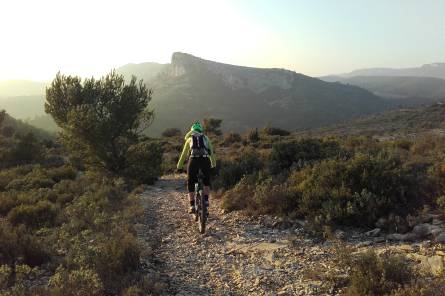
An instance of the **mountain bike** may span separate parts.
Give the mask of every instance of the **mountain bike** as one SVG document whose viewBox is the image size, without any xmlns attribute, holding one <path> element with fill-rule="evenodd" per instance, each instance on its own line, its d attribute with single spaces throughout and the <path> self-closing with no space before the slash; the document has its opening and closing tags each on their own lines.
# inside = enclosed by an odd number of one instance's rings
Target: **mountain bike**
<svg viewBox="0 0 445 296">
<path fill-rule="evenodd" d="M 196 222 L 198 222 L 199 230 L 200 233 L 203 234 L 205 233 L 206 224 L 208 215 L 208 211 L 207 206 L 204 199 L 203 188 L 203 177 L 204 177 L 201 171 L 199 171 L 198 176 L 198 181 L 195 185 L 195 208 L 194 217 Z"/>
</svg>

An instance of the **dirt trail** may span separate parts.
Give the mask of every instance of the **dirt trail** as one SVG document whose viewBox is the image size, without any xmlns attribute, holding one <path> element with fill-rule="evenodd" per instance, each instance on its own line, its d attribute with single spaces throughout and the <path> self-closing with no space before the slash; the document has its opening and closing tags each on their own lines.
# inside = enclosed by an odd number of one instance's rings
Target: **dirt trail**
<svg viewBox="0 0 445 296">
<path fill-rule="evenodd" d="M 185 190 L 185 179 L 177 176 L 164 176 L 153 186 L 149 186 L 141 196 L 145 211 L 142 224 L 137 225 L 138 238 L 145 247 L 142 262 L 145 272 L 149 274 L 160 274 L 161 279 L 167 279 L 167 288 L 163 290 L 165 295 L 339 295 L 346 275 L 332 264 L 339 250 L 335 243 L 316 238 L 302 228 L 303 221 L 285 221 L 269 216 L 250 218 L 238 212 L 222 214 L 219 200 L 211 199 L 209 221 L 206 235 L 201 235 L 196 224 L 187 212 L 188 202 Z M 444 268 L 445 245 L 434 245 L 428 240 L 407 243 L 399 240 L 394 241 L 396 234 L 391 234 L 384 236 L 377 231 L 372 235 L 354 230 L 346 232 L 336 231 L 335 235 L 346 240 L 351 252 L 362 251 L 372 248 L 378 252 L 390 252 L 403 253 L 433 272 Z M 443 228 L 445 234 L 445 221 L 433 218 L 431 224 L 420 224 L 421 228 Z M 342 253 L 348 257 L 350 253 Z"/>
<path fill-rule="evenodd" d="M 145 213 L 144 224 L 138 227 L 140 241 L 154 241 L 158 242 L 147 255 L 147 264 L 156 264 L 150 268 L 155 269 L 168 279 L 169 288 L 165 291 L 165 295 L 334 295 L 333 291 L 327 291 L 322 282 L 313 278 L 305 272 L 308 268 L 317 269 L 317 263 L 322 263 L 326 269 L 326 261 L 329 257 L 329 251 L 312 240 L 300 236 L 301 226 L 293 225 L 280 228 L 278 222 L 269 217 L 265 217 L 254 219 L 243 216 L 238 213 L 223 214 L 220 209 L 218 200 L 211 200 L 208 228 L 205 236 L 199 233 L 191 215 L 186 213 L 188 203 L 185 190 L 185 180 L 166 175 L 153 186 L 147 188 L 142 197 Z"/>
</svg>

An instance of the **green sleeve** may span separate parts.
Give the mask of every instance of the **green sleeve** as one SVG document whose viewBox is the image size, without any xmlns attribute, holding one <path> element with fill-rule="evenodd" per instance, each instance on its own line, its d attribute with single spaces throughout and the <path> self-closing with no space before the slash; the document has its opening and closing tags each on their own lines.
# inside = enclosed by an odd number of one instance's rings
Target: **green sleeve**
<svg viewBox="0 0 445 296">
<path fill-rule="evenodd" d="M 189 141 L 190 143 L 190 139 L 191 138 L 187 139 L 185 143 L 179 160 L 177 164 L 177 169 L 182 169 L 190 151 L 190 146 Z"/>
<path fill-rule="evenodd" d="M 216 158 L 212 144 L 209 138 L 207 136 L 207 140 L 210 151 L 210 155 L 211 165 L 212 168 L 216 167 Z"/>
</svg>

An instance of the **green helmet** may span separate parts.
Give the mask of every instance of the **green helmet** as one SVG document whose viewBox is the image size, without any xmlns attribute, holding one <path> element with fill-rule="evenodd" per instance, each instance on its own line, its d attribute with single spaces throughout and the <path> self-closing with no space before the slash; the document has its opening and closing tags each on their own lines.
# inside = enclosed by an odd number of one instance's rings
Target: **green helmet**
<svg viewBox="0 0 445 296">
<path fill-rule="evenodd" d="M 203 128 L 199 122 L 195 122 L 191 127 L 191 131 L 199 132 L 201 133 L 203 132 Z"/>
</svg>

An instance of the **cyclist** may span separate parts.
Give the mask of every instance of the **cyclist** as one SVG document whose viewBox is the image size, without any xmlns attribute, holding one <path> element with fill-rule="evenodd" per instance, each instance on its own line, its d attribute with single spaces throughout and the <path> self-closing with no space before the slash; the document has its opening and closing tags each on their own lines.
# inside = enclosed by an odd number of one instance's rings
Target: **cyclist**
<svg viewBox="0 0 445 296">
<path fill-rule="evenodd" d="M 204 201 L 207 207 L 209 206 L 209 197 L 210 177 L 212 169 L 214 169 L 216 165 L 216 161 L 212 145 L 208 137 L 202 132 L 204 132 L 203 128 L 199 122 L 197 122 L 192 125 L 190 130 L 185 137 L 185 143 L 179 160 L 177 164 L 177 172 L 182 173 L 187 156 L 189 159 L 187 167 L 188 180 L 187 185 L 190 204 L 189 213 L 194 213 L 195 209 L 195 196 L 194 187 L 198 180 L 198 173 L 200 169 L 204 175 L 203 180 L 204 187 L 203 189 Z"/>
</svg>

